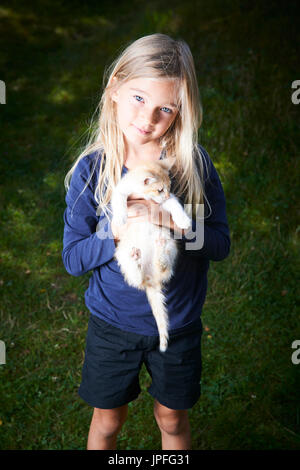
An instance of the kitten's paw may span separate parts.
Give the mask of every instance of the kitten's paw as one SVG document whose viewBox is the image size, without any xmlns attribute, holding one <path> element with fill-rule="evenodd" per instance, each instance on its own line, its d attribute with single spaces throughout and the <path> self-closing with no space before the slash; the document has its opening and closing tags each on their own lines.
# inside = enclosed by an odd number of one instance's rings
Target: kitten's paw
<svg viewBox="0 0 300 470">
<path fill-rule="evenodd" d="M 175 224 L 180 228 L 183 229 L 187 229 L 191 227 L 192 226 L 192 222 L 190 217 L 187 214 L 183 213 L 184 214 L 180 214 L 180 217 L 176 217 L 176 220 L 174 220 Z"/>
<path fill-rule="evenodd" d="M 137 248 L 133 247 L 132 246 L 131 252 L 132 253 L 130 253 L 132 257 L 136 260 L 140 259 L 141 257 L 141 250 Z"/>
</svg>

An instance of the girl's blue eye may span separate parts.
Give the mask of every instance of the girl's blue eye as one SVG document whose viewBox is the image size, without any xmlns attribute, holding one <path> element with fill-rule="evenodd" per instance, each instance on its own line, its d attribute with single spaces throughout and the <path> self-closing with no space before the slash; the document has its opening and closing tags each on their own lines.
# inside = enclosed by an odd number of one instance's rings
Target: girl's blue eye
<svg viewBox="0 0 300 470">
<path fill-rule="evenodd" d="M 138 101 L 143 101 L 143 98 L 137 95 L 134 95 L 134 98 Z"/>
<path fill-rule="evenodd" d="M 134 95 L 135 100 L 137 100 L 138 102 L 142 102 L 145 100 L 140 96 L 138 95 Z M 168 113 L 172 113 L 172 110 L 170 108 L 164 107 L 162 108 L 161 108 L 164 112 Z"/>
</svg>

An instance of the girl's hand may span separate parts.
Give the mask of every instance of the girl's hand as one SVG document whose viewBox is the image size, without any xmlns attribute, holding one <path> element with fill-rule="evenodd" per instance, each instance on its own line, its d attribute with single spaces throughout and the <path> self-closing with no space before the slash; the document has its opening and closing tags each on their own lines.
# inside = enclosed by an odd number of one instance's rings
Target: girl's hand
<svg viewBox="0 0 300 470">
<path fill-rule="evenodd" d="M 122 235 L 127 229 L 130 224 L 143 221 L 148 220 L 148 210 L 147 201 L 140 199 L 133 200 L 127 200 L 127 219 L 126 223 L 120 226 L 116 226 L 112 221 L 111 228 L 114 238 L 116 245 L 120 239 Z"/>
<path fill-rule="evenodd" d="M 132 201 L 131 203 L 127 202 L 127 219 L 126 223 L 120 226 L 116 225 L 112 222 L 111 223 L 111 230 L 114 237 L 115 244 L 117 245 L 117 244 L 120 239 L 122 235 L 127 229 L 129 225 L 133 222 L 140 221 L 141 219 L 145 221 L 144 217 L 145 216 L 140 217 L 141 209 L 145 211 L 145 207 L 141 205 L 140 205 L 133 207 L 134 202 L 138 202 L 136 201 Z M 143 212 L 144 216 L 145 212 Z"/>
<path fill-rule="evenodd" d="M 177 226 L 174 222 L 170 213 L 162 209 L 159 204 L 152 200 L 136 199 L 129 199 L 127 203 L 128 216 L 127 221 L 124 225 L 116 227 L 112 222 L 111 227 L 112 231 L 116 243 L 119 241 L 124 231 L 128 228 L 129 224 L 139 222 L 147 221 L 155 224 L 160 226 L 164 226 L 170 229 L 179 235 L 183 235 L 183 230 Z"/>
<path fill-rule="evenodd" d="M 160 205 L 152 200 L 147 201 L 143 199 L 137 200 L 127 200 L 128 216 L 132 222 L 148 221 L 157 225 L 166 227 L 170 229 L 180 236 L 182 236 L 184 232 L 181 228 L 176 225 L 172 218 L 171 214 L 165 210 L 162 209 Z"/>
</svg>

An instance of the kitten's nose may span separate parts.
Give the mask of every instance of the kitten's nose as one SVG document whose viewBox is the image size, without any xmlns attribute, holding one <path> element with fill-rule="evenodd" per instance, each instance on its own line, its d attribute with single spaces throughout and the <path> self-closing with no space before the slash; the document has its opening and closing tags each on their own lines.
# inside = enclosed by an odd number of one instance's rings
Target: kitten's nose
<svg viewBox="0 0 300 470">
<path fill-rule="evenodd" d="M 168 192 L 166 192 L 166 198 L 168 199 L 170 197 L 170 193 Z"/>
</svg>

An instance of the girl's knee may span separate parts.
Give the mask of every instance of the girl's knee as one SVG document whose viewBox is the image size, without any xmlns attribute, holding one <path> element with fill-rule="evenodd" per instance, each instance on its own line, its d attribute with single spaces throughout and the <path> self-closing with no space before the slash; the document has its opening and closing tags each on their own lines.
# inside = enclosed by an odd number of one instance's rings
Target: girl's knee
<svg viewBox="0 0 300 470">
<path fill-rule="evenodd" d="M 94 425 L 97 427 L 99 432 L 106 438 L 111 437 L 117 434 L 121 429 L 123 425 L 126 420 L 127 414 L 127 408 L 122 407 L 120 408 L 110 410 L 102 409 L 95 408 L 93 416 Z"/>
<path fill-rule="evenodd" d="M 154 410 L 154 415 L 157 423 L 161 431 L 166 433 L 170 435 L 178 435 L 185 431 L 189 424 L 188 419 L 188 415 L 187 410 L 175 410 L 167 409 L 166 407 L 156 406 Z"/>
</svg>

